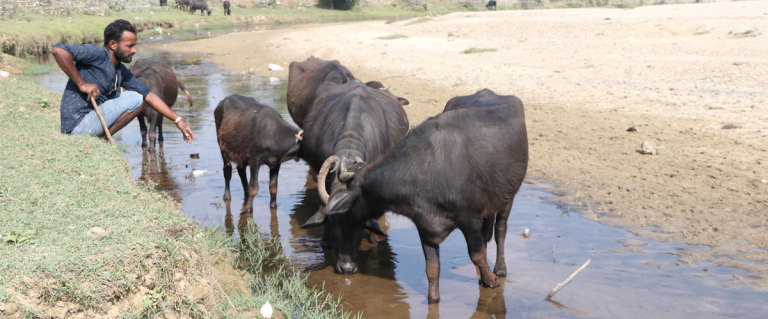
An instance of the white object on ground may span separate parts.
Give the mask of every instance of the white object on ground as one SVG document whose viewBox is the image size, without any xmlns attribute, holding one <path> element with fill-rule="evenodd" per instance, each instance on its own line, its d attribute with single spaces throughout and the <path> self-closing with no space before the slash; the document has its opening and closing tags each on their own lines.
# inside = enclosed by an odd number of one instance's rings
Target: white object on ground
<svg viewBox="0 0 768 319">
<path fill-rule="evenodd" d="M 524 234 L 525 236 L 529 236 L 529 229 L 524 229 L 523 235 Z"/>
<path fill-rule="evenodd" d="M 0 70 L 0 77 L 4 78 L 8 78 L 10 75 L 10 73 L 5 71 Z"/>
<path fill-rule="evenodd" d="M 192 173 L 195 176 L 203 175 L 203 174 L 207 173 L 208 170 L 193 170 Z"/>
<path fill-rule="evenodd" d="M 265 318 L 271 318 L 273 311 L 273 309 L 269 302 L 268 301 L 261 307 L 260 312 L 261 316 Z"/>
<path fill-rule="evenodd" d="M 273 71 L 278 71 L 283 70 L 285 69 L 276 64 L 269 64 L 269 69 Z"/>
</svg>

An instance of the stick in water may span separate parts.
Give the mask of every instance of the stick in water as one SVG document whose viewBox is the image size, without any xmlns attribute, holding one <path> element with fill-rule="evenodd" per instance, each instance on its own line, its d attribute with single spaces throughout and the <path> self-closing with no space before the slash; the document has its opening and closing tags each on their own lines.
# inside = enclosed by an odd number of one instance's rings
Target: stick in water
<svg viewBox="0 0 768 319">
<path fill-rule="evenodd" d="M 558 291 L 573 278 L 590 263 L 591 259 L 590 258 L 587 262 L 578 269 L 563 282 L 558 284 L 549 294 L 544 300 L 548 300 Z"/>
<path fill-rule="evenodd" d="M 111 145 L 115 145 L 115 143 L 109 131 L 109 128 L 106 123 L 96 103 L 95 99 L 91 96 L 91 101 L 96 112 L 105 131 L 105 133 L 107 137 L 111 144 Z"/>
</svg>

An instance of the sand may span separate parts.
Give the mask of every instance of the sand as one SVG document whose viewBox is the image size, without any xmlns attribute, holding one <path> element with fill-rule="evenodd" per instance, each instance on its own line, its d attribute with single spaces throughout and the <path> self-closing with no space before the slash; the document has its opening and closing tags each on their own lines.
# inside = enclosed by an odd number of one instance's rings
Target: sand
<svg viewBox="0 0 768 319">
<path fill-rule="evenodd" d="M 406 107 L 412 126 L 439 112 L 450 98 L 490 87 L 495 93 L 519 96 L 525 104 L 531 156 L 527 182 L 562 196 L 555 199 L 599 222 L 624 228 L 648 239 L 709 246 L 676 252 L 684 263 L 707 261 L 748 271 L 736 284 L 768 285 L 768 247 L 768 77 L 768 42 L 763 32 L 768 30 L 768 2 L 732 2 L 722 3 L 646 6 L 633 9 L 570 9 L 455 13 L 413 23 L 416 19 L 387 24 L 383 21 L 303 26 L 235 33 L 197 41 L 168 44 L 161 49 L 213 53 L 212 61 L 236 73 L 288 77 L 288 64 L 313 55 L 325 59 L 337 59 L 363 81 L 376 80 L 392 86 L 392 92 L 412 102 Z M 641 155 L 640 144 L 647 140 L 664 147 L 655 155 Z M 469 48 L 485 48 L 496 50 L 462 55 Z M 376 38 L 402 33 L 408 38 L 385 40 Z M 285 71 L 268 71 L 269 62 L 284 66 Z M 638 132 L 626 131 L 634 126 Z"/>
</svg>

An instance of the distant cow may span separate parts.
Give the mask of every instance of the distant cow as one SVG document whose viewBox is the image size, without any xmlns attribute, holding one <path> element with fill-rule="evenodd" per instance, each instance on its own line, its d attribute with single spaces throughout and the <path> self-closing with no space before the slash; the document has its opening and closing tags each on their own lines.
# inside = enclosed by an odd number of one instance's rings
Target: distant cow
<svg viewBox="0 0 768 319">
<path fill-rule="evenodd" d="M 270 198 L 270 207 L 276 208 L 277 179 L 280 167 L 282 162 L 292 159 L 297 160 L 295 147 L 299 130 L 285 122 L 277 111 L 270 107 L 262 105 L 252 98 L 234 94 L 221 101 L 215 109 L 214 114 L 217 137 L 224 165 L 225 192 L 222 199 L 226 201 L 232 200 L 229 189 L 232 172 L 231 162 L 235 164 L 244 189 L 244 203 L 242 212 L 251 212 L 253 200 L 259 191 L 258 172 L 261 165 L 267 165 L 270 169 L 270 180 L 269 184 Z M 250 165 L 250 184 L 245 169 Z"/>
<path fill-rule="evenodd" d="M 167 0 L 159 0 L 160 7 L 161 6 L 167 6 Z"/>
<path fill-rule="evenodd" d="M 224 15 L 231 15 L 230 9 L 231 3 L 230 5 L 230 1 L 224 1 L 223 3 Z"/>
<path fill-rule="evenodd" d="M 527 170 L 528 160 L 528 145 L 523 103 L 515 96 L 499 96 L 489 90 L 482 90 L 473 95 L 454 98 L 448 104 L 444 112 L 427 120 L 413 130 L 377 163 L 370 165 L 363 163 L 348 164 L 346 169 L 357 174 L 347 182 L 346 189 L 332 193 L 325 206 L 301 227 L 325 224 L 324 239 L 332 244 L 337 258 L 334 269 L 337 273 L 346 274 L 358 272 L 356 257 L 363 229 L 378 231 L 369 221 L 383 215 L 387 211 L 406 216 L 414 222 L 418 231 L 425 256 L 427 277 L 429 282 L 428 303 L 439 303 L 439 246 L 454 229 L 459 228 L 465 237 L 471 259 L 480 271 L 482 286 L 495 287 L 497 276 L 506 277 L 506 268 L 503 251 L 509 213 L 515 196 L 521 185 Z M 486 260 L 486 245 L 495 228 L 498 251 L 495 271 L 491 272 Z"/>
<path fill-rule="evenodd" d="M 486 8 L 490 10 L 492 9 L 490 8 L 494 8 L 491 10 L 496 10 L 497 1 L 493 0 L 491 0 L 487 3 Z"/>
<path fill-rule="evenodd" d="M 187 10 L 192 0 L 177 0 L 176 2 L 179 9 L 182 10 Z"/>
<path fill-rule="evenodd" d="M 182 83 L 178 81 L 168 61 L 156 58 L 144 58 L 136 61 L 132 70 L 132 72 L 137 79 L 149 87 L 151 91 L 160 97 L 169 107 L 173 106 L 177 99 L 177 94 L 179 89 L 183 90 L 187 96 L 191 107 L 194 101 L 189 92 L 187 91 Z M 162 130 L 163 116 L 153 108 L 145 104 L 141 111 L 137 117 L 139 122 L 142 139 L 142 148 L 148 148 L 148 152 L 152 153 L 155 152 L 155 144 L 156 130 L 158 135 L 158 141 L 162 144 L 164 140 Z M 145 117 L 149 123 L 149 147 L 146 140 L 147 132 L 147 126 L 144 121 Z"/>
<path fill-rule="evenodd" d="M 312 56 L 303 62 L 292 62 L 289 66 L 289 80 L 287 94 L 287 104 L 288 110 L 293 120 L 300 128 L 304 128 L 304 119 L 310 111 L 311 106 L 315 99 L 315 94 L 318 88 L 324 83 L 328 82 L 338 84 L 347 83 L 355 78 L 348 69 L 343 66 L 336 60 L 323 60 Z"/>
<path fill-rule="evenodd" d="M 200 10 L 201 11 L 201 15 L 204 15 L 204 12 L 207 11 L 209 17 L 212 11 L 212 10 L 209 9 L 207 4 L 205 1 L 201 0 L 190 0 L 190 2 L 188 2 L 189 10 L 190 14 L 193 14 L 196 10 Z"/>
</svg>

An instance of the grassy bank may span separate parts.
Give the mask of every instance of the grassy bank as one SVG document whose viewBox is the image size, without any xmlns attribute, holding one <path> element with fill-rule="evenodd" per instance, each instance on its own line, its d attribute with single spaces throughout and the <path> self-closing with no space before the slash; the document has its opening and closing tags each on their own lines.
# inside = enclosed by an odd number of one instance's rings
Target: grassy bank
<svg viewBox="0 0 768 319">
<path fill-rule="evenodd" d="M 54 44 L 65 41 L 71 43 L 101 43 L 104 27 L 110 22 L 119 18 L 127 19 L 135 24 L 140 31 L 158 28 L 189 31 L 260 25 L 318 23 L 381 19 L 405 18 L 418 16 L 442 14 L 467 8 L 439 2 L 429 6 L 429 11 L 410 10 L 406 8 L 389 6 L 364 8 L 345 11 L 316 8 L 288 9 L 232 8 L 232 16 L 224 16 L 220 8 L 215 8 L 211 16 L 192 15 L 186 12 L 174 11 L 152 11 L 137 13 L 128 13 L 114 12 L 106 16 L 95 16 L 73 13 L 71 21 L 66 17 L 55 17 L 26 11 L 22 7 L 14 19 L 0 20 L 0 44 L 4 53 L 17 56 L 37 55 L 49 52 Z"/>
<path fill-rule="evenodd" d="M 301 318 L 328 318 L 349 317 L 339 311 L 336 299 L 315 289 L 309 289 L 298 272 L 294 272 L 287 257 L 281 254 L 279 244 L 261 234 L 255 226 L 244 232 L 243 239 L 235 243 L 219 231 L 202 229 L 182 215 L 176 202 L 155 192 L 151 185 L 140 185 L 133 180 L 120 150 L 96 138 L 59 134 L 58 106 L 61 96 L 22 75 L 13 75 L 0 81 L 0 174 L 0 317 L 57 318 L 79 315 L 135 318 L 172 317 L 233 317 L 254 318 L 267 299 L 283 316 Z M 17 58 L 5 55 L 1 64 L 32 73 L 36 68 Z"/>
</svg>

